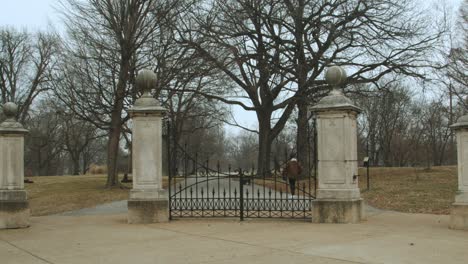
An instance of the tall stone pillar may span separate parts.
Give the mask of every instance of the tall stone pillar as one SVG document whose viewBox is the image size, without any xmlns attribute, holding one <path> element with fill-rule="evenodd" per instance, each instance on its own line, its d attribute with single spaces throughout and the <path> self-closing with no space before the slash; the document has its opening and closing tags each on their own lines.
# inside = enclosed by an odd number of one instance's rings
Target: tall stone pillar
<svg viewBox="0 0 468 264">
<path fill-rule="evenodd" d="M 7 119 L 0 125 L 0 229 L 15 228 L 24 228 L 29 226 L 30 209 L 28 204 L 26 191 L 24 189 L 24 137 L 28 132 L 22 125 L 15 120 L 18 110 L 17 105 L 10 102 L 3 105 L 3 111 Z"/>
<path fill-rule="evenodd" d="M 156 76 L 152 71 L 144 70 L 139 73 L 136 80 L 137 88 L 141 89 L 144 93 L 142 97 L 137 100 L 134 105 L 129 111 L 133 121 L 132 150 L 132 167 L 133 185 L 128 202 L 128 223 L 134 224 L 141 223 L 145 223 L 164 222 L 169 220 L 168 199 L 167 191 L 163 189 L 162 182 L 162 120 L 165 110 L 156 99 L 151 96 L 151 89 L 155 87 L 156 81 Z"/>
<path fill-rule="evenodd" d="M 450 127 L 456 132 L 457 148 L 458 172 L 458 191 L 455 197 L 455 201 L 452 206 L 451 210 L 450 223 L 450 229 L 468 230 L 468 115 L 464 115 L 458 119 L 457 123 L 454 124 Z"/>
<path fill-rule="evenodd" d="M 343 69 L 337 66 L 333 66 L 326 73 L 326 80 L 334 89 L 316 105 L 311 108 L 311 111 L 315 113 L 317 119 L 318 177 L 318 181 L 316 197 L 312 204 L 313 215 L 312 216 L 312 222 L 321 223 L 356 223 L 361 221 L 364 216 L 364 205 L 360 195 L 358 184 L 357 141 L 357 125 L 356 118 L 361 110 L 348 98 L 338 89 L 346 81 L 346 75 Z"/>
</svg>

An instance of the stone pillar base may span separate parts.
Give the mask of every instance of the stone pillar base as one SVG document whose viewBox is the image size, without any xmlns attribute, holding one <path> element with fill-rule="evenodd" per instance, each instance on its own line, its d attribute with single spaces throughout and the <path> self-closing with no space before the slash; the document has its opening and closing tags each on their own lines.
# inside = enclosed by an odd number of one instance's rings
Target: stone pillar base
<svg viewBox="0 0 468 264">
<path fill-rule="evenodd" d="M 25 228 L 29 227 L 30 208 L 27 200 L 26 191 L 22 190 L 0 190 L 0 229 L 6 229 Z"/>
<path fill-rule="evenodd" d="M 312 223 L 358 223 L 365 219 L 364 207 L 364 203 L 363 199 L 349 200 L 329 200 L 320 199 L 312 201 Z"/>
<path fill-rule="evenodd" d="M 449 228 L 451 229 L 462 230 L 468 230 L 468 204 L 466 204 L 454 203 L 452 206 L 451 211 Z"/>
<path fill-rule="evenodd" d="M 165 199 L 144 200 L 140 200 L 130 199 L 128 202 L 128 224 L 144 224 L 164 222 L 169 222 L 169 201 Z"/>
</svg>

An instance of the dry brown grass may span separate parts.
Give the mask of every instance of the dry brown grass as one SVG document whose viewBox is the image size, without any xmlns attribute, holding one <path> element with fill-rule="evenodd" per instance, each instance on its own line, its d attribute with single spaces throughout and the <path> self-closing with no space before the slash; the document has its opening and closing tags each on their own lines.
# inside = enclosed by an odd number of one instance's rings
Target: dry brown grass
<svg viewBox="0 0 468 264">
<path fill-rule="evenodd" d="M 450 205 L 453 203 L 455 194 L 457 190 L 457 175 L 456 166 L 443 166 L 439 167 L 432 167 L 431 169 L 417 168 L 370 168 L 370 191 L 366 191 L 366 171 L 362 167 L 359 171 L 360 176 L 360 187 L 362 191 L 362 195 L 368 204 L 381 209 L 386 209 L 404 212 L 415 213 L 449 214 Z"/>
<path fill-rule="evenodd" d="M 99 204 L 128 199 L 128 193 L 133 183 L 123 183 L 122 185 L 128 188 L 113 188 L 111 189 L 105 188 L 106 178 L 104 175 L 85 175 L 83 176 L 52 176 L 36 177 L 30 178 L 35 182 L 32 184 L 24 184 L 28 193 L 28 197 L 33 216 L 47 215 L 85 208 L 93 207 Z M 167 185 L 167 180 L 163 179 L 163 185 Z"/>
<path fill-rule="evenodd" d="M 404 168 L 398 167 L 392 168 L 382 167 L 370 168 L 370 183 L 371 189 L 367 192 L 367 184 L 366 171 L 363 167 L 359 169 L 359 184 L 362 196 L 367 203 L 377 208 L 412 213 L 449 214 L 451 205 L 457 190 L 457 175 L 456 166 L 442 166 L 429 169 L 421 168 Z M 284 193 L 289 193 L 289 189 L 279 176 L 277 180 L 276 189 Z M 308 192 L 308 181 L 299 181 L 298 195 L 304 194 L 299 190 L 303 188 Z M 275 185 L 274 181 L 266 181 L 264 185 L 275 190 Z M 312 195 L 315 195 L 314 190 L 314 181 L 311 179 L 312 191 Z M 263 180 L 255 180 L 256 184 L 263 185 Z"/>
</svg>

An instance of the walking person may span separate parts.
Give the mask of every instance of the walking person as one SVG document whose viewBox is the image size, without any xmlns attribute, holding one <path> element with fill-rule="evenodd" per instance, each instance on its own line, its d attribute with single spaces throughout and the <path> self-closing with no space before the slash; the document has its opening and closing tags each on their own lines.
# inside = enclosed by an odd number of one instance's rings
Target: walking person
<svg viewBox="0 0 468 264">
<path fill-rule="evenodd" d="M 295 189 L 296 182 L 302 172 L 302 167 L 298 161 L 295 156 L 292 155 L 289 161 L 287 162 L 285 167 L 283 171 L 283 176 L 287 178 L 289 183 L 291 195 L 291 199 L 295 197 Z"/>
</svg>

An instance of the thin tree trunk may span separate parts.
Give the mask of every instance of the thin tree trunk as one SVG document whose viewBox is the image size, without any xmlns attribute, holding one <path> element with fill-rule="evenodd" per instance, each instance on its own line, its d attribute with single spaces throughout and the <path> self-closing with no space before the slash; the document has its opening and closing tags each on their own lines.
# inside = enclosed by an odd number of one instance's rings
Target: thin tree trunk
<svg viewBox="0 0 468 264">
<path fill-rule="evenodd" d="M 83 175 L 85 175 L 87 173 L 89 165 L 88 158 L 86 157 L 87 155 L 83 153 L 83 157 L 82 155 L 83 159 L 82 168 Z"/>
</svg>

